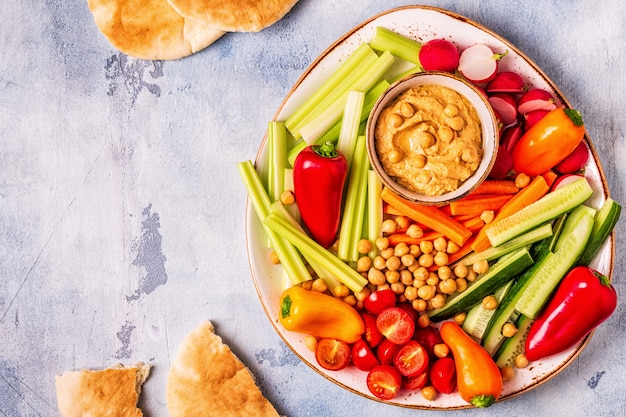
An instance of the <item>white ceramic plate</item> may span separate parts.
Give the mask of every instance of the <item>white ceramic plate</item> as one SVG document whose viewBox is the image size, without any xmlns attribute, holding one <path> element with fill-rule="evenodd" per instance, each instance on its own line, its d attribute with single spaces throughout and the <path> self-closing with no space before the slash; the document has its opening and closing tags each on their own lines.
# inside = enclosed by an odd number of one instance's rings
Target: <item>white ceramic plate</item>
<svg viewBox="0 0 626 417">
<path fill-rule="evenodd" d="M 294 85 L 275 115 L 275 120 L 284 120 L 307 97 L 362 43 L 370 40 L 377 26 L 382 26 L 422 42 L 437 37 L 442 37 L 452 40 L 461 49 L 475 43 L 486 43 L 496 51 L 510 51 L 500 63 L 501 69 L 515 71 L 521 75 L 527 84 L 552 91 L 561 103 L 568 104 L 562 94 L 550 79 L 527 57 L 522 54 L 516 47 L 488 29 L 464 17 L 442 9 L 420 6 L 407 6 L 388 11 L 374 17 L 354 28 L 332 45 L 317 58 Z M 248 254 L 253 280 L 264 310 L 278 333 L 299 358 L 329 380 L 359 395 L 377 400 L 369 391 L 365 382 L 365 373 L 353 367 L 337 372 L 329 372 L 318 366 L 313 353 L 304 346 L 304 335 L 285 331 L 278 322 L 278 305 L 283 286 L 282 268 L 269 262 L 269 252 L 261 225 L 249 203 L 246 212 Z M 552 378 L 571 363 L 588 342 L 588 337 L 577 346 L 561 354 L 533 363 L 527 368 L 517 371 L 515 379 L 505 382 L 500 401 L 516 396 L 536 387 Z M 419 393 L 402 393 L 388 403 L 403 407 L 421 409 L 459 409 L 469 407 L 458 394 L 439 395 L 435 401 L 425 401 Z M 598 208 L 608 196 L 606 181 L 591 141 L 586 137 L 592 155 L 585 173 L 595 191 L 588 204 Z M 591 265 L 611 278 L 614 259 L 614 243 L 611 237 Z M 258 153 L 256 163 L 261 171 L 265 170 L 267 157 L 265 136 Z"/>
</svg>

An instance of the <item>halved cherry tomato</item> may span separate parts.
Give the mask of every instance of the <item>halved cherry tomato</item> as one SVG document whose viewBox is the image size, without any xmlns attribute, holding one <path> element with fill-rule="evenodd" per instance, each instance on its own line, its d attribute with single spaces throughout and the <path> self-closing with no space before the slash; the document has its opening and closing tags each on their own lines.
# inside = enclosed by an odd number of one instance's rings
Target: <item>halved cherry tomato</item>
<svg viewBox="0 0 626 417">
<path fill-rule="evenodd" d="M 383 339 L 383 341 L 378 345 L 376 353 L 378 359 L 381 364 L 389 365 L 393 364 L 394 359 L 396 355 L 400 348 L 400 345 L 394 343 L 387 339 Z"/>
<path fill-rule="evenodd" d="M 443 342 L 438 330 L 432 326 L 428 326 L 426 327 L 416 327 L 414 332 L 413 339 L 419 343 L 425 348 L 428 353 L 430 360 L 433 361 L 437 358 L 434 352 L 434 346 L 438 344 L 442 344 Z"/>
<path fill-rule="evenodd" d="M 402 382 L 402 377 L 399 371 L 394 367 L 390 365 L 378 365 L 369 371 L 366 380 L 368 388 L 373 395 L 382 400 L 390 400 L 394 398 L 400 389 Z"/>
<path fill-rule="evenodd" d="M 409 377 L 403 377 L 402 388 L 408 390 L 417 390 L 421 389 L 427 385 L 429 380 L 429 371 L 427 370 L 421 374 Z"/>
<path fill-rule="evenodd" d="M 396 296 L 394 292 L 390 289 L 385 289 L 372 292 L 370 295 L 363 300 L 363 305 L 367 311 L 375 315 L 377 315 L 387 308 L 396 306 Z"/>
<path fill-rule="evenodd" d="M 361 315 L 363 319 L 365 326 L 365 331 L 363 337 L 370 347 L 374 348 L 385 338 L 376 327 L 376 316 L 367 312 L 363 312 Z"/>
<path fill-rule="evenodd" d="M 403 345 L 397 353 L 394 359 L 394 364 L 403 376 L 415 376 L 424 373 L 428 367 L 429 359 L 428 354 L 422 345 L 414 340 L 410 340 Z"/>
<path fill-rule="evenodd" d="M 317 344 L 315 353 L 316 359 L 319 365 L 328 370 L 337 371 L 345 368 L 349 364 L 351 357 L 351 350 L 349 345 L 345 342 L 333 339 L 320 339 Z"/>
<path fill-rule="evenodd" d="M 457 380 L 456 375 L 456 366 L 453 358 L 449 357 L 444 357 L 437 360 L 431 365 L 430 372 L 430 377 L 431 383 L 435 389 L 439 392 L 447 394 L 454 392 L 456 389 Z"/>
<path fill-rule="evenodd" d="M 384 310 L 378 315 L 376 324 L 378 329 L 386 338 L 394 343 L 401 345 L 409 341 L 414 334 L 415 324 L 408 313 L 399 307 L 391 307 Z"/>
<path fill-rule="evenodd" d="M 363 371 L 369 371 L 375 366 L 379 364 L 378 359 L 365 340 L 361 339 L 353 344 L 352 349 L 352 361 L 356 368 Z"/>
</svg>

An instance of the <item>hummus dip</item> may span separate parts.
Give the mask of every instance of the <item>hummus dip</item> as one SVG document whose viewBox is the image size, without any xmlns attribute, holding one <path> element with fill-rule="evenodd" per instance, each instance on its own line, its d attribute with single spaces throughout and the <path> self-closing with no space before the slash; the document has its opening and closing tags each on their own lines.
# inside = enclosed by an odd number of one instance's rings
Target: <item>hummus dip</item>
<svg viewBox="0 0 626 417">
<path fill-rule="evenodd" d="M 452 89 L 436 85 L 421 85 L 405 91 L 381 111 L 375 127 L 375 146 L 378 157 L 385 172 L 400 185 L 411 191 L 431 196 L 439 195 L 455 190 L 478 169 L 482 158 L 482 135 L 481 124 L 475 109 L 466 98 Z"/>
</svg>

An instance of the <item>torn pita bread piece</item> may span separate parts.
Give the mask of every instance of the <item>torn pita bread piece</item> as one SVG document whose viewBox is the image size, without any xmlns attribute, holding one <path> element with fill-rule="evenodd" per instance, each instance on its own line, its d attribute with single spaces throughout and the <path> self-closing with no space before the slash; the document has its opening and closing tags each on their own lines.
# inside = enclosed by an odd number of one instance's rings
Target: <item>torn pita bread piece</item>
<svg viewBox="0 0 626 417">
<path fill-rule="evenodd" d="M 58 408 L 62 417 L 82 417 L 86 416 L 95 417 L 142 417 L 143 413 L 137 406 L 142 386 L 150 372 L 150 365 L 142 363 L 131 366 L 121 366 L 99 370 L 83 370 L 66 372 L 55 377 Z"/>
<path fill-rule="evenodd" d="M 257 32 L 275 23 L 287 14 L 297 2 L 297 0 L 167 0 L 181 15 L 188 19 L 197 21 L 207 26 L 219 29 L 228 32 Z"/>
<path fill-rule="evenodd" d="M 186 336 L 180 346 L 168 374 L 166 394 L 167 398 L 167 406 L 171 417 L 232 417 L 236 416 L 275 417 L 280 416 L 272 405 L 263 395 L 255 383 L 253 375 L 214 331 L 212 323 L 208 321 L 203 323 Z"/>
<path fill-rule="evenodd" d="M 111 44 L 120 51 L 135 58 L 149 60 L 172 60 L 179 59 L 197 52 L 209 46 L 222 36 L 225 32 L 202 24 L 196 21 L 186 19 L 174 10 L 166 0 L 88 0 L 88 5 L 93 15 L 96 25 Z"/>
</svg>

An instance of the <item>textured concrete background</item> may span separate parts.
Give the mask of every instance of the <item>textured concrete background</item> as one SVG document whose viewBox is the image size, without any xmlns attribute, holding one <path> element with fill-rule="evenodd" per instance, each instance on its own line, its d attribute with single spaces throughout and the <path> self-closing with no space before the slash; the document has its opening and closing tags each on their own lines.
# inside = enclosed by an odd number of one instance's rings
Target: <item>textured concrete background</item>
<svg viewBox="0 0 626 417">
<path fill-rule="evenodd" d="M 329 44 L 362 21 L 386 9 L 414 3 L 400 0 L 380 2 L 322 0 L 301 0 L 287 17 L 260 33 L 229 34 L 199 54 L 173 63 L 134 60 L 113 49 L 96 28 L 85 0 L 7 1 L 0 10 L 0 353 L 0 414 L 4 416 L 57 416 L 53 376 L 71 369 L 147 361 L 155 366 L 140 401 L 147 417 L 167 416 L 164 397 L 167 368 L 183 336 L 205 319 L 211 319 L 224 339 L 253 371 L 261 388 L 281 413 L 291 416 L 413 416 L 433 413 L 392 407 L 356 396 L 329 382 L 303 364 L 285 347 L 265 316 L 255 292 L 246 259 L 244 216 L 246 195 L 235 166 L 240 161 L 254 158 L 268 122 L 299 75 Z M 626 204 L 625 81 L 626 4 L 614 1 L 474 1 L 433 1 L 428 3 L 467 16 L 509 40 L 541 67 L 585 117 L 587 129 L 599 153 L 613 198 Z M 520 416 L 626 416 L 625 307 L 621 302 L 616 313 L 599 329 L 583 353 L 559 376 L 529 393 L 489 408 L 488 414 Z M 626 264 L 622 255 L 626 245 L 626 222 L 622 220 L 617 229 L 617 259 L 613 280 L 620 294 L 626 294 Z M 446 413 L 451 416 L 479 416 L 486 411 L 470 410 Z"/>
</svg>

